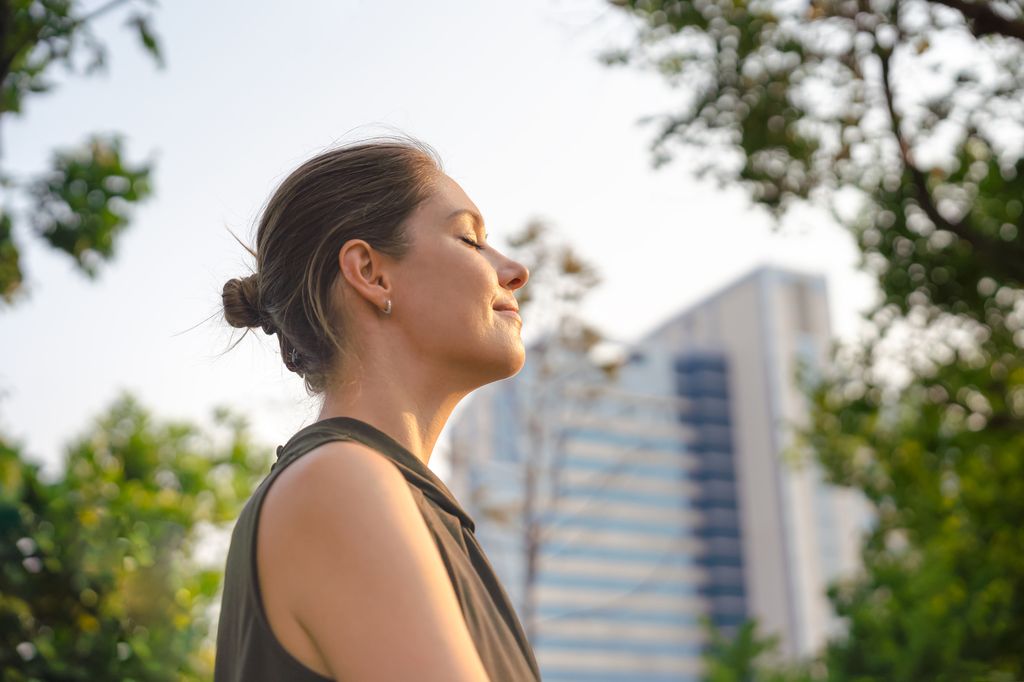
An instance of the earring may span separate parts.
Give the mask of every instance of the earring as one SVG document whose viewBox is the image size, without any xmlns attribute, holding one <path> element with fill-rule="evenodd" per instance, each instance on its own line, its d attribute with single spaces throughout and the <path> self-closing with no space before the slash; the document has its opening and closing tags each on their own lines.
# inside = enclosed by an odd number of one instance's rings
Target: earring
<svg viewBox="0 0 1024 682">
<path fill-rule="evenodd" d="M 386 308 L 382 311 L 386 314 L 390 314 L 391 312 L 392 304 L 391 306 L 391 301 L 389 298 L 386 303 Z"/>
</svg>

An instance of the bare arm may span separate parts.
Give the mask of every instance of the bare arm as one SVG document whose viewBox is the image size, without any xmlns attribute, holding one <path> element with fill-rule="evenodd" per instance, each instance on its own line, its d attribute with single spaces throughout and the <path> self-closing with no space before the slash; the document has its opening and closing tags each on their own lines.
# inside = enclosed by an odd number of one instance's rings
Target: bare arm
<svg viewBox="0 0 1024 682">
<path fill-rule="evenodd" d="M 402 474 L 385 456 L 361 444 L 341 440 L 321 446 L 290 466 L 267 494 L 260 523 L 266 523 L 267 542 L 279 556 L 289 556 L 290 569 L 283 585 L 296 620 L 309 634 L 335 679 L 345 680 L 448 682 L 488 682 L 488 677 L 471 638 L 442 559 Z"/>
</svg>

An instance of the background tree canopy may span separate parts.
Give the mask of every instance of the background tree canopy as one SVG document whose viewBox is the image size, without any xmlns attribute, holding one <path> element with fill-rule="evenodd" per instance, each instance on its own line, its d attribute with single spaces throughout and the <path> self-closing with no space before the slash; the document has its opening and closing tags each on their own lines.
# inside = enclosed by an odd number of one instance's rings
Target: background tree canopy
<svg viewBox="0 0 1024 682">
<path fill-rule="evenodd" d="M 223 565 L 205 566 L 195 561 L 196 550 L 210 530 L 223 530 L 234 521 L 257 481 L 268 472 L 272 454 L 251 445 L 245 421 L 226 409 L 215 410 L 212 432 L 184 422 L 159 422 L 126 393 L 106 410 L 89 430 L 67 447 L 62 474 L 55 482 L 44 482 L 17 442 L 0 434 L 0 681 L 49 680 L 209 680 L 213 671 L 210 610 L 220 589 Z M 11 304 L 22 289 L 22 270 L 14 229 L 16 222 L 30 225 L 37 236 L 72 257 L 79 270 L 94 277 L 100 262 L 113 256 L 117 237 L 128 224 L 131 205 L 149 196 L 151 166 L 124 160 L 120 135 L 93 135 L 80 147 L 53 153 L 51 169 L 36 178 L 18 179 L 0 174 L 4 191 L 0 212 L 0 298 Z M 86 12 L 82 3 L 65 0 L 0 0 L 0 120 L 24 113 L 25 98 L 53 87 L 46 77 L 59 62 L 70 72 L 95 73 L 105 65 L 106 50 L 90 29 L 93 20 L 132 2 L 113 0 Z M 132 8 L 125 21 L 152 56 L 163 63 L 147 14 Z M 19 192 L 23 206 L 19 214 L 11 189 Z"/>
<path fill-rule="evenodd" d="M 62 477 L 51 484 L 38 479 L 38 466 L 26 461 L 18 444 L 0 439 L 0 681 L 45 680 L 211 680 L 214 655 L 209 612 L 221 587 L 223 565 L 203 566 L 195 560 L 197 548 L 209 530 L 229 528 L 260 478 L 268 472 L 274 453 L 251 444 L 245 421 L 225 408 L 214 411 L 215 430 L 205 432 L 193 423 L 158 421 L 129 395 L 123 395 L 95 420 L 95 424 L 67 447 Z"/>
<path fill-rule="evenodd" d="M 152 163 L 131 163 L 123 157 L 123 140 L 119 134 L 95 134 L 79 146 L 54 152 L 49 170 L 33 178 L 14 178 L 0 168 L 0 187 L 4 187 L 0 205 L 0 300 L 11 305 L 22 290 L 24 276 L 15 231 L 22 222 L 55 249 L 70 254 L 78 268 L 89 277 L 97 276 L 99 263 L 114 256 L 116 238 L 129 223 L 131 206 L 149 196 Z M 27 98 L 52 90 L 54 70 L 59 63 L 70 74 L 90 75 L 104 71 L 108 52 L 91 28 L 96 19 L 114 11 L 128 8 L 125 24 L 138 35 L 142 47 L 162 66 L 163 58 L 158 41 L 150 26 L 150 16 L 138 6 L 154 5 L 153 0 L 111 0 L 90 10 L 77 0 L 5 0 L 0 3 L 0 127 L 8 116 L 24 115 Z M 14 190 L 20 191 L 27 206 L 20 213 L 15 206 Z"/>
<path fill-rule="evenodd" d="M 1024 148 L 1024 4 L 1018 1 L 912 0 L 713 1 L 669 2 L 616 0 L 613 4 L 637 18 L 636 43 L 604 53 L 604 62 L 656 69 L 683 92 L 680 109 L 648 119 L 660 123 L 652 145 L 655 165 L 665 164 L 675 148 L 685 149 L 698 173 L 741 186 L 779 223 L 793 204 L 807 202 L 824 207 L 857 240 L 863 268 L 877 277 L 881 298 L 865 315 L 871 330 L 858 345 L 834 349 L 832 361 L 819 375 L 801 374 L 811 406 L 811 423 L 798 431 L 798 449 L 819 459 L 832 482 L 861 489 L 876 509 L 877 523 L 863 547 L 864 573 L 834 585 L 829 594 L 848 631 L 832 640 L 817 671 L 830 680 L 925 680 L 1018 679 L 1024 677 L 1024 327 Z"/>
</svg>

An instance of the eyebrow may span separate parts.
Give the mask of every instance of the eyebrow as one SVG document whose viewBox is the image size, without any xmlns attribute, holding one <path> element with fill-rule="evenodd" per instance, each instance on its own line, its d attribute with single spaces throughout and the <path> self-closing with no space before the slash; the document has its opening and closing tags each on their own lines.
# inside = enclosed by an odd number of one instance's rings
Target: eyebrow
<svg viewBox="0 0 1024 682">
<path fill-rule="evenodd" d="M 451 220 L 463 214 L 469 215 L 478 229 L 483 229 L 484 222 L 482 216 L 476 212 L 470 209 L 458 209 L 449 215 L 448 219 Z M 484 238 L 488 240 L 489 236 L 485 231 Z"/>
</svg>

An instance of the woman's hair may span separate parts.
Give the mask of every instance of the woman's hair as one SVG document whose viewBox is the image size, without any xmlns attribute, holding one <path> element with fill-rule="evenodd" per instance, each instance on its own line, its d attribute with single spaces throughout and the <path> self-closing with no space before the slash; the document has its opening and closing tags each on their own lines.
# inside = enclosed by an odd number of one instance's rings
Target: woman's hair
<svg viewBox="0 0 1024 682">
<path fill-rule="evenodd" d="M 346 346 L 344 320 L 335 319 L 330 294 L 339 271 L 338 252 L 349 239 L 363 239 L 375 249 L 400 260 L 411 245 L 405 222 L 414 209 L 430 195 L 435 180 L 443 171 L 439 156 L 429 145 L 407 136 L 382 136 L 326 150 L 297 167 L 280 185 L 267 202 L 259 222 L 255 252 L 246 247 L 256 260 L 256 271 L 252 275 L 227 281 L 223 288 L 223 317 L 235 328 L 261 328 L 268 334 L 277 334 L 285 367 L 303 377 L 308 393 L 322 393 Z"/>
</svg>

